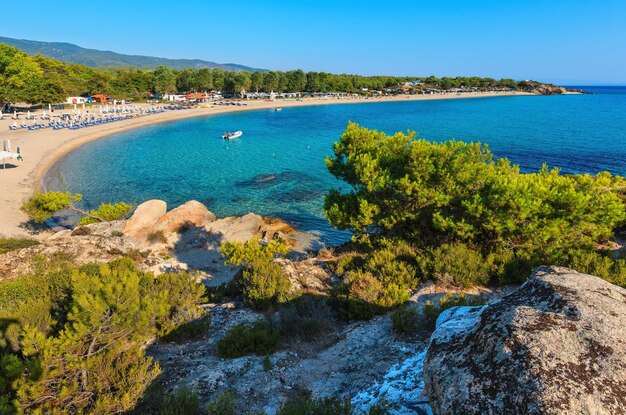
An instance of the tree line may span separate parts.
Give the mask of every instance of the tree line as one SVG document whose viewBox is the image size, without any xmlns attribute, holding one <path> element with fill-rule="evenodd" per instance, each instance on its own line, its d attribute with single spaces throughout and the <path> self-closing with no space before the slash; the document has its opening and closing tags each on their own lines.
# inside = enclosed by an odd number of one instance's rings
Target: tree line
<svg viewBox="0 0 626 415">
<path fill-rule="evenodd" d="M 96 94 L 104 94 L 120 99 L 147 99 L 156 94 L 221 91 L 226 95 L 234 95 L 246 92 L 305 92 L 312 93 L 319 92 L 366 93 L 388 89 L 395 89 L 407 82 L 420 81 L 419 85 L 413 89 L 429 88 L 447 89 L 463 87 L 485 89 L 503 88 L 524 89 L 524 81 L 518 82 L 514 80 L 473 77 L 439 78 L 433 76 L 423 77 L 366 76 L 320 72 L 305 72 L 301 70 L 252 72 L 233 72 L 215 68 L 188 69 L 176 70 L 163 66 L 154 69 L 116 68 L 93 68 L 83 65 L 66 63 L 40 55 L 30 56 L 7 44 L 0 44 L 0 109 L 7 103 L 50 103 L 63 102 L 69 96 L 90 96 Z"/>
</svg>

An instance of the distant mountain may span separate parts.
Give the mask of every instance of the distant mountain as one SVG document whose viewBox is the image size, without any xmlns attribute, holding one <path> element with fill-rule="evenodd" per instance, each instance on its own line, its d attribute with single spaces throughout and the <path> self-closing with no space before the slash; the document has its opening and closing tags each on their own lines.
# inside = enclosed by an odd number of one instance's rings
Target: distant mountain
<svg viewBox="0 0 626 415">
<path fill-rule="evenodd" d="M 102 51 L 94 49 L 87 49 L 70 43 L 46 42 L 0 37 L 0 43 L 5 43 L 15 47 L 30 55 L 39 54 L 69 63 L 77 63 L 92 67 L 130 67 L 153 68 L 162 65 L 176 69 L 195 68 L 218 68 L 231 71 L 254 71 L 259 69 L 237 64 L 229 63 L 223 64 L 196 59 L 172 59 L 135 55 L 128 55 L 107 51 Z"/>
</svg>

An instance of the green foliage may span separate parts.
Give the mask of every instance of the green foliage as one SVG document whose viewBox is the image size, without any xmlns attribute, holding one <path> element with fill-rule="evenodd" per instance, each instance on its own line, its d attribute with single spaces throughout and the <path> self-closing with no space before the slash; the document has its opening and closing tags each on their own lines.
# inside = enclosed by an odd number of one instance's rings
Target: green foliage
<svg viewBox="0 0 626 415">
<path fill-rule="evenodd" d="M 89 213 L 94 216 L 98 217 L 105 221 L 111 221 L 123 219 L 129 213 L 132 208 L 132 205 L 122 202 L 112 204 L 101 204 L 99 208 L 95 210 L 91 210 Z M 87 216 L 83 216 L 78 223 L 80 225 L 85 225 L 95 223 L 99 221 L 93 217 Z"/>
<path fill-rule="evenodd" d="M 453 244 L 444 244 L 434 249 L 427 263 L 428 275 L 437 283 L 444 286 L 455 286 L 464 288 L 476 285 L 484 285 L 489 281 L 491 268 L 479 252 L 470 248 L 466 245 L 462 243 L 455 243 Z"/>
<path fill-rule="evenodd" d="M 349 399 L 342 400 L 336 397 L 321 398 L 317 399 L 306 396 L 297 395 L 286 402 L 276 415 L 349 415 L 353 414 Z"/>
<path fill-rule="evenodd" d="M 187 387 L 183 387 L 170 394 L 166 395 L 158 415 L 201 415 L 199 395 L 196 392 Z"/>
<path fill-rule="evenodd" d="M 219 396 L 215 401 L 210 403 L 207 407 L 207 415 L 237 415 L 236 406 L 237 402 L 237 398 L 234 392 L 226 391 Z"/>
<path fill-rule="evenodd" d="M 272 261 L 277 255 L 284 255 L 289 252 L 289 248 L 282 241 L 271 241 L 266 244 L 260 243 L 258 238 L 253 238 L 243 243 L 237 242 L 226 242 L 221 245 L 222 254 L 227 258 L 227 264 L 236 265 L 240 265 L 255 261 Z"/>
<path fill-rule="evenodd" d="M 310 341 L 318 339 L 326 335 L 332 328 L 331 324 L 334 318 L 332 310 L 329 306 L 325 296 L 316 296 L 305 294 L 289 303 L 279 311 L 277 318 L 277 326 L 284 338 L 295 337 L 306 341 Z"/>
<path fill-rule="evenodd" d="M 243 269 L 239 284 L 246 303 L 257 309 L 265 309 L 275 304 L 284 303 L 292 297 L 290 291 L 291 285 L 290 280 L 281 267 L 273 261 L 276 255 L 284 255 L 290 250 L 285 244 L 279 241 L 272 241 L 267 244 L 260 244 L 256 237 L 244 243 L 228 242 L 221 245 L 222 253 L 227 259 L 226 263 L 236 265 L 243 265 Z"/>
<path fill-rule="evenodd" d="M 147 236 L 147 240 L 151 243 L 166 243 L 167 239 L 163 231 L 159 230 L 159 231 L 150 232 Z"/>
<path fill-rule="evenodd" d="M 375 245 L 382 236 L 431 252 L 430 265 L 423 268 L 425 255 L 416 250 L 415 262 L 428 276 L 451 277 L 453 283 L 463 286 L 486 282 L 491 275 L 500 281 L 517 280 L 522 273 L 528 276 L 532 266 L 565 258 L 568 251 L 580 249 L 589 252 L 613 235 L 614 230 L 626 221 L 626 211 L 620 196 L 626 186 L 623 178 L 612 176 L 606 172 L 595 175 L 561 175 L 558 169 L 543 168 L 535 173 L 524 174 L 506 159 L 495 160 L 485 145 L 452 141 L 436 143 L 416 139 L 415 133 L 389 135 L 363 128 L 351 122 L 334 148 L 334 156 L 326 159 L 329 172 L 352 187 L 348 192 L 332 191 L 326 196 L 324 210 L 331 224 L 339 228 L 353 230 L 355 240 Z M 470 269 L 463 271 L 463 261 L 468 261 Z"/>
<path fill-rule="evenodd" d="M 74 203 L 79 201 L 82 199 L 82 195 L 78 194 L 73 195 L 69 193 L 52 192 L 43 193 L 39 192 L 26 202 L 22 204 L 21 209 L 33 220 L 37 223 L 42 223 L 46 220 L 51 218 L 54 213 L 64 209 L 70 208 Z"/>
<path fill-rule="evenodd" d="M 592 252 L 581 250 L 568 251 L 567 258 L 561 261 L 560 265 L 566 266 L 579 272 L 596 276 L 604 279 L 616 285 L 626 288 L 626 259 L 622 258 L 613 258 L 608 253 L 596 252 Z"/>
<path fill-rule="evenodd" d="M 53 214 L 61 210 L 68 209 L 86 215 L 79 221 L 79 225 L 85 225 L 102 221 L 118 220 L 127 215 L 132 206 L 122 202 L 114 204 L 101 204 L 97 210 L 86 212 L 76 207 L 75 203 L 81 201 L 83 195 L 58 192 L 50 192 L 44 193 L 38 192 L 27 201 L 22 204 L 21 208 L 31 219 L 37 223 L 42 223 L 46 220 L 51 218 Z"/>
<path fill-rule="evenodd" d="M 217 343 L 217 349 L 218 353 L 221 357 L 234 358 L 252 354 L 261 355 L 266 355 L 274 353 L 277 349 L 280 338 L 280 334 L 278 330 L 266 322 L 258 322 L 251 324 L 242 324 L 234 327 L 221 339 Z"/>
<path fill-rule="evenodd" d="M 337 397 L 315 398 L 304 395 L 296 395 L 287 401 L 282 408 L 278 411 L 277 415 L 370 415 L 390 415 L 394 406 L 384 402 L 372 406 L 367 413 L 353 409 L 349 399 L 341 399 Z"/>
<path fill-rule="evenodd" d="M 419 314 L 414 306 L 412 307 L 405 304 L 401 306 L 392 313 L 391 316 L 392 327 L 394 331 L 403 334 L 414 334 L 419 327 Z"/>
<path fill-rule="evenodd" d="M 1 402 L 11 401 L 17 412 L 56 414 L 67 413 L 100 413 L 123 412 L 133 407 L 149 384 L 159 373 L 158 365 L 145 355 L 144 344 L 156 336 L 166 335 L 178 325 L 200 316 L 202 312 L 198 305 L 205 289 L 186 274 L 166 274 L 155 278 L 152 274 L 138 271 L 130 259 L 121 259 L 105 264 L 88 264 L 80 267 L 65 265 L 51 268 L 41 274 L 37 273 L 0 285 L 0 320 L 13 322 L 3 329 L 4 341 L 1 359 L 5 372 L 9 361 L 11 367 L 16 367 L 16 358 L 24 369 L 2 392 Z"/>
<path fill-rule="evenodd" d="M 18 250 L 39 244 L 39 242 L 35 240 L 27 238 L 0 238 L 0 255 L 11 251 Z"/>
<path fill-rule="evenodd" d="M 350 319 L 368 319 L 389 309 L 404 303 L 409 299 L 410 291 L 416 287 L 419 281 L 418 264 L 419 252 L 403 241 L 380 238 L 370 247 L 368 252 L 359 255 L 352 253 L 339 258 L 335 267 L 335 272 L 344 271 L 345 280 L 332 291 L 333 304 L 337 307 L 344 318 Z"/>
<path fill-rule="evenodd" d="M 429 324 L 433 328 L 437 319 L 442 312 L 450 308 L 460 306 L 479 306 L 485 304 L 485 300 L 479 296 L 471 296 L 464 293 L 455 294 L 453 293 L 449 293 L 439 298 L 435 305 L 431 301 L 427 301 L 424 306 L 423 311 Z"/>
<path fill-rule="evenodd" d="M 172 330 L 169 334 L 165 335 L 162 340 L 167 342 L 171 342 L 179 344 L 191 341 L 202 339 L 207 333 L 211 326 L 211 321 L 207 318 L 201 318 L 181 325 Z"/>
</svg>

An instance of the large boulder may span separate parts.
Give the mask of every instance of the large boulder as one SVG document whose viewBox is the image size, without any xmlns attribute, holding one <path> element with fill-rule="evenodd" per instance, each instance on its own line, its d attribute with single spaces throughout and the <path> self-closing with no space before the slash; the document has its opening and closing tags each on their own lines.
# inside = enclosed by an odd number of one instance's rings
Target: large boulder
<svg viewBox="0 0 626 415">
<path fill-rule="evenodd" d="M 146 234 L 146 230 L 152 227 L 167 211 L 167 205 L 165 201 L 156 199 L 152 199 L 140 204 L 136 209 L 131 218 L 126 221 L 122 232 L 129 237 L 138 238 Z"/>
<path fill-rule="evenodd" d="M 430 344 L 424 366 L 424 373 L 426 392 L 435 415 L 454 414 L 474 415 L 521 414 L 591 414 L 605 415 L 626 413 L 626 290 L 593 276 L 582 274 L 562 267 L 540 267 L 535 270 L 529 280 L 516 291 L 497 302 L 482 308 L 453 309 L 441 316 Z"/>
<path fill-rule="evenodd" d="M 216 216 L 206 208 L 206 206 L 197 201 L 191 200 L 182 205 L 175 208 L 161 216 L 152 227 L 152 232 L 157 231 L 161 231 L 166 235 L 171 233 L 178 232 L 183 228 L 196 227 L 200 228 L 206 224 L 215 220 Z"/>
</svg>

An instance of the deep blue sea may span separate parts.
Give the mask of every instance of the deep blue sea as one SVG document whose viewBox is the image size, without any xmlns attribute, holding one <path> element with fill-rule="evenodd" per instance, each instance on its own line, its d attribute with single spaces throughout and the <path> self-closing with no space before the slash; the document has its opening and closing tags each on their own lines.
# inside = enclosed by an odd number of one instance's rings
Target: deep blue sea
<svg viewBox="0 0 626 415">
<path fill-rule="evenodd" d="M 83 193 L 85 207 L 95 207 L 102 202 L 128 201 L 137 204 L 152 198 L 165 199 L 171 208 L 192 199 L 199 200 L 219 216 L 236 215 L 252 212 L 284 218 L 303 230 L 318 232 L 325 243 L 334 244 L 346 240 L 346 234 L 332 229 L 322 215 L 323 195 L 329 189 L 343 186 L 325 170 L 324 157 L 332 154 L 332 143 L 337 140 L 349 121 L 389 133 L 414 129 L 423 138 L 439 141 L 451 139 L 486 142 L 497 157 L 506 157 L 526 171 L 538 170 L 543 163 L 561 168 L 564 173 L 594 173 L 605 170 L 622 175 L 626 175 L 626 87 L 582 87 L 595 94 L 587 95 L 502 97 L 492 98 L 354 104 L 285 108 L 279 112 L 262 110 L 177 121 L 138 129 L 115 135 L 84 145 L 58 162 L 49 175 L 48 189 Z M 244 137 L 231 141 L 221 140 L 221 133 L 233 130 L 244 130 Z"/>
</svg>

